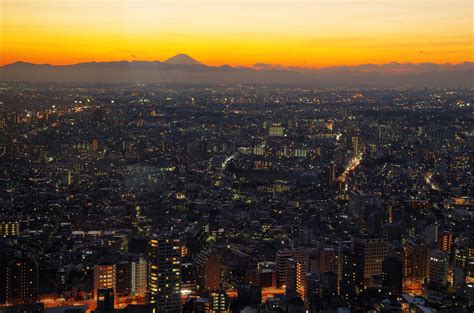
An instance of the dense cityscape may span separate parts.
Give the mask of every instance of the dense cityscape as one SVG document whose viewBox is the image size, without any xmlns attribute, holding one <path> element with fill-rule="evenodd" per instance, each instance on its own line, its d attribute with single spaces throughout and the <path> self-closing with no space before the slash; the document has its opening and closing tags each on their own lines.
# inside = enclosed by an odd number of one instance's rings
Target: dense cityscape
<svg viewBox="0 0 474 313">
<path fill-rule="evenodd" d="M 472 162 L 474 140 L 473 89 L 393 88 L 339 88 L 327 89 L 256 85 L 206 85 L 35 83 L 0 83 L 0 312 L 98 313 L 121 312 L 269 313 L 424 312 L 472 312 L 474 305 L 474 221 Z"/>
</svg>

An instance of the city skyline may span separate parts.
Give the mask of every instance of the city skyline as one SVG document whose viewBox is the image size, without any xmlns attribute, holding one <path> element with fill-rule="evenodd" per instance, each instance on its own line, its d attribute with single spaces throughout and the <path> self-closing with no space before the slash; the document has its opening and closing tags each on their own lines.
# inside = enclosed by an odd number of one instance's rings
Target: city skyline
<svg viewBox="0 0 474 313">
<path fill-rule="evenodd" d="M 0 313 L 413 313 L 474 313 L 474 180 L 472 176 L 474 141 L 474 39 L 473 0 L 0 0 Z"/>
</svg>

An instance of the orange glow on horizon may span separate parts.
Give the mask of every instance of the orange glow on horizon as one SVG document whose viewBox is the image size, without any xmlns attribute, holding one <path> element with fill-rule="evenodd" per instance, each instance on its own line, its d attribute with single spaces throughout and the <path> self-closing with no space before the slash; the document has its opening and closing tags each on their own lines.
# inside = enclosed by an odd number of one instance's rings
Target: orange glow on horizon
<svg viewBox="0 0 474 313">
<path fill-rule="evenodd" d="M 95 61 L 163 61 L 177 53 L 185 53 L 207 65 L 251 66 L 257 63 L 275 64 L 290 67 L 316 68 L 341 65 L 380 64 L 392 62 L 407 63 L 457 63 L 474 61 L 472 14 L 471 0 L 452 0 L 447 3 L 431 0 L 342 0 L 324 1 L 290 0 L 274 1 L 229 0 L 225 2 L 214 0 L 95 0 L 0 0 L 0 65 L 21 61 L 35 63 L 61 65 Z"/>
</svg>

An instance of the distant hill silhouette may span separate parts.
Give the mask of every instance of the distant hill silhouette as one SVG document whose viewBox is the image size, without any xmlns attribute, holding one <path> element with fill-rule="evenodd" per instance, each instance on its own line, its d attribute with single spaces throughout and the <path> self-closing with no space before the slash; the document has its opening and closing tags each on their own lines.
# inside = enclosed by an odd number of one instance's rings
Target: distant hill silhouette
<svg viewBox="0 0 474 313">
<path fill-rule="evenodd" d="M 203 64 L 197 61 L 188 55 L 186 54 L 178 54 L 164 61 L 165 64 L 174 65 L 203 65 Z"/>
<path fill-rule="evenodd" d="M 89 62 L 70 65 L 61 65 L 35 64 L 23 62 L 17 62 L 0 67 L 0 81 L 64 82 L 131 83 L 177 83 L 214 84 L 218 83 L 275 84 L 311 86 L 371 86 L 380 87 L 403 86 L 435 87 L 460 86 L 472 86 L 474 81 L 474 63 L 470 62 L 455 64 L 445 64 L 423 63 L 419 64 L 403 63 L 391 63 L 379 65 L 370 64 L 355 66 L 344 66 L 315 69 L 288 67 L 259 63 L 253 67 L 207 66 L 184 54 L 179 54 L 163 62 L 157 61 L 137 61 Z"/>
</svg>

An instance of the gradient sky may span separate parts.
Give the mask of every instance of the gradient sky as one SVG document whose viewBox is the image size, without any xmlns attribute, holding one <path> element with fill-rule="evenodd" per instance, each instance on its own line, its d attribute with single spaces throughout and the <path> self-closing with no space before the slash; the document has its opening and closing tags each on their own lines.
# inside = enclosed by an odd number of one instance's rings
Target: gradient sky
<svg viewBox="0 0 474 313">
<path fill-rule="evenodd" d="M 226 0 L 0 0 L 0 65 L 20 60 L 37 63 L 68 64 L 89 61 L 132 60 L 163 60 L 177 53 L 187 53 L 205 64 L 216 65 L 228 64 L 248 66 L 260 62 L 290 66 L 317 67 L 337 65 L 351 65 L 368 63 L 411 62 L 459 63 L 465 61 L 473 61 L 473 0 Z"/>
</svg>

